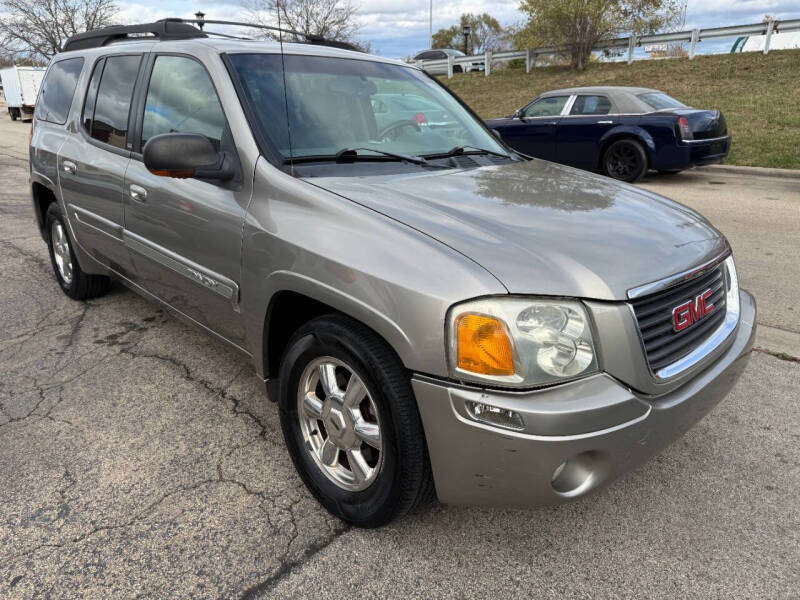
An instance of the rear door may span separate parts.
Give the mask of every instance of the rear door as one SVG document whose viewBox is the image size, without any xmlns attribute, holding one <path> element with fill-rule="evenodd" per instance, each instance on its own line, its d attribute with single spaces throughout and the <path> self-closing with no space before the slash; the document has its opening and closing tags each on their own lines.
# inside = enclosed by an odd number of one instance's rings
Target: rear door
<svg viewBox="0 0 800 600">
<path fill-rule="evenodd" d="M 129 278 L 131 274 L 131 261 L 122 239 L 124 220 L 122 200 L 124 178 L 130 155 L 128 143 L 130 108 L 135 84 L 142 60 L 142 54 L 121 54 L 99 58 L 92 66 L 92 73 L 82 110 L 82 122 L 61 147 L 58 159 L 58 169 L 62 195 L 77 242 L 100 263 Z"/>
<path fill-rule="evenodd" d="M 581 94 L 576 96 L 568 114 L 561 119 L 557 127 L 556 148 L 558 162 L 588 168 L 595 168 L 599 163 L 599 154 L 601 146 L 601 140 L 607 131 L 619 124 L 619 116 L 610 115 L 613 111 L 611 101 L 607 96 L 600 94 Z"/>
<path fill-rule="evenodd" d="M 239 346 L 244 344 L 244 332 L 238 309 L 242 227 L 252 184 L 252 177 L 226 182 L 171 178 L 155 175 L 144 166 L 139 153 L 132 159 L 125 178 L 125 239 L 136 267 L 138 283 L 148 291 L 203 326 Z M 150 57 L 147 69 L 150 73 L 142 90 L 137 130 L 141 132 L 137 145 L 142 148 L 154 136 L 171 132 L 204 134 L 219 149 L 236 153 L 234 141 L 212 79 L 203 65 L 196 59 L 185 55 L 157 54 Z"/>
</svg>

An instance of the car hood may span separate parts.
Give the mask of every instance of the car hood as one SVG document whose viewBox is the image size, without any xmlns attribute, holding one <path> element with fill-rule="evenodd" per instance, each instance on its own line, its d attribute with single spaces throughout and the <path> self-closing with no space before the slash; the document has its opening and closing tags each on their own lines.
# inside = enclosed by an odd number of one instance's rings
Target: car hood
<svg viewBox="0 0 800 600">
<path fill-rule="evenodd" d="M 493 274 L 511 293 L 568 296 L 610 300 L 625 300 L 629 289 L 673 275 L 716 258 L 728 248 L 727 240 L 698 213 L 669 199 L 614 180 L 545 161 L 535 160 L 528 162 L 468 169 L 368 177 L 331 177 L 311 178 L 307 181 L 413 227 L 465 255 Z"/>
</svg>

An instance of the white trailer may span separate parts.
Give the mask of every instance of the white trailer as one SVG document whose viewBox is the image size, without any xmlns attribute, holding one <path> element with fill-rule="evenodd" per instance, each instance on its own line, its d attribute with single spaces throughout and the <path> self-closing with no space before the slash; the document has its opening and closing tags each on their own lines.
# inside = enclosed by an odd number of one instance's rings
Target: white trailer
<svg viewBox="0 0 800 600">
<path fill-rule="evenodd" d="M 12 120 L 32 118 L 36 100 L 46 69 L 42 67 L 11 66 L 0 70 L 0 78 L 7 107 Z"/>
</svg>

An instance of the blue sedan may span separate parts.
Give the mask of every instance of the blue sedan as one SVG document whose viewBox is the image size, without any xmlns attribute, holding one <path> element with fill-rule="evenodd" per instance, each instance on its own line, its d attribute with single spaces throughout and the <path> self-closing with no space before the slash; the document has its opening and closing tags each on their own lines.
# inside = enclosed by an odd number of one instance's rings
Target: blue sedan
<svg viewBox="0 0 800 600">
<path fill-rule="evenodd" d="M 600 172 L 615 179 L 631 182 L 641 178 L 650 168 L 666 173 L 676 173 L 689 167 L 721 162 L 728 154 L 731 140 L 721 111 L 694 109 L 657 90 L 645 88 L 604 86 L 576 88 L 551 91 L 541 95 L 508 117 L 488 120 L 487 125 L 496 131 L 509 146 L 522 154 Z"/>
</svg>

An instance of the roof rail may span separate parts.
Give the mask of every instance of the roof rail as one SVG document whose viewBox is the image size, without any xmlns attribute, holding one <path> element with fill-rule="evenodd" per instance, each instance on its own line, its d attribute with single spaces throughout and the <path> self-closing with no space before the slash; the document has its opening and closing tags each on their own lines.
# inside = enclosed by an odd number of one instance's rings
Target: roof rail
<svg viewBox="0 0 800 600">
<path fill-rule="evenodd" d="M 100 47 L 112 42 L 127 39 L 136 39 L 141 36 L 131 34 L 143 34 L 151 36 L 163 41 L 198 38 L 204 38 L 208 36 L 197 28 L 184 22 L 180 19 L 165 19 L 152 23 L 135 25 L 111 26 L 94 30 L 69 37 L 62 47 L 62 51 L 76 50 Z"/>
<path fill-rule="evenodd" d="M 304 43 L 334 47 L 342 49 L 361 52 L 362 50 L 356 46 L 348 42 L 327 39 L 322 36 L 278 27 L 245 22 L 222 20 L 200 19 L 173 19 L 171 20 L 186 23 L 193 23 L 199 25 L 210 24 L 245 27 L 256 29 L 268 30 L 305 38 L 305 42 L 298 43 Z"/>
</svg>

